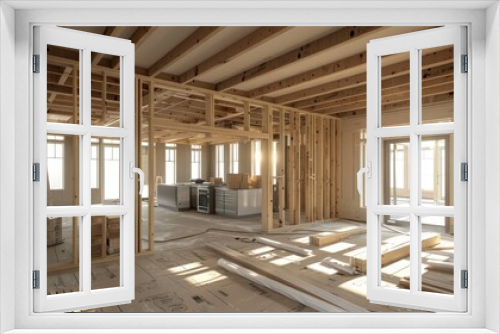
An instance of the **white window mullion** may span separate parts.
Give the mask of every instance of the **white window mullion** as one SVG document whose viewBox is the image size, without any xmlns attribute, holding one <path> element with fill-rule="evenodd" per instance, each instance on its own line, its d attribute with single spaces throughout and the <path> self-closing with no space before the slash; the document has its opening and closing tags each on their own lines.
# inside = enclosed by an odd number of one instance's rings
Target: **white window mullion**
<svg viewBox="0 0 500 334">
<path fill-rule="evenodd" d="M 410 49 L 410 127 L 412 131 L 410 135 L 410 207 L 411 211 L 417 207 L 419 202 L 420 184 L 419 179 L 420 164 L 419 157 L 420 153 L 419 136 L 414 132 L 414 128 L 419 124 L 419 91 L 420 55 L 418 49 Z M 418 217 L 413 211 L 410 214 L 410 290 L 412 294 L 417 293 L 420 287 L 419 262 L 420 253 L 419 246 L 419 230 Z"/>
<path fill-rule="evenodd" d="M 81 171 L 81 180 L 80 185 L 82 197 L 82 203 L 85 208 L 90 208 L 91 202 L 90 157 L 91 159 L 91 136 L 90 132 L 91 120 L 91 50 L 87 48 L 81 52 L 81 88 L 80 92 L 81 98 L 81 108 L 80 108 L 82 124 L 88 130 L 82 137 L 82 145 L 80 165 Z M 82 231 L 80 239 L 82 245 L 80 245 L 80 274 L 83 284 L 82 292 L 90 294 L 91 290 L 91 215 L 89 210 L 83 218 L 81 231 Z"/>
</svg>

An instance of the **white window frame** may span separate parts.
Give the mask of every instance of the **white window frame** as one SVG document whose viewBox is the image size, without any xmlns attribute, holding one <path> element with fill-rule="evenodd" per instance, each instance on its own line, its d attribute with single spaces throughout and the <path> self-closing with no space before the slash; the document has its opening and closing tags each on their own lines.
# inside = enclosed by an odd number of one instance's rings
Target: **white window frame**
<svg viewBox="0 0 500 334">
<path fill-rule="evenodd" d="M 460 163 L 468 163 L 467 154 L 466 120 L 467 110 L 467 74 L 461 72 L 461 55 L 466 53 L 466 27 L 452 26 L 438 28 L 376 40 L 369 43 L 367 49 L 367 159 L 371 175 L 367 182 L 367 296 L 370 301 L 390 305 L 406 305 L 425 310 L 442 310 L 464 312 L 467 308 L 466 302 L 467 290 L 461 288 L 460 270 L 467 270 L 466 256 L 467 198 L 467 183 L 460 180 Z M 454 294 L 448 295 L 421 291 L 422 268 L 420 259 L 422 252 L 420 238 L 422 233 L 420 220 L 427 216 L 454 217 Z M 448 45 L 454 45 L 454 122 L 425 124 L 421 120 L 421 50 Z M 454 177 L 454 206 L 425 206 L 420 203 L 421 193 L 420 138 L 425 135 L 443 135 L 454 133 L 454 159 L 453 163 Z M 381 285 L 381 223 L 382 215 L 402 214 L 410 216 L 410 289 L 387 288 Z M 410 52 L 410 106 L 409 110 L 410 124 L 406 126 L 382 127 L 381 98 L 381 60 L 383 56 L 402 53 Z M 382 139 L 387 138 L 404 138 L 409 137 L 410 165 L 409 177 L 410 185 L 410 201 L 408 206 L 390 205 L 383 205 L 382 196 Z"/>
<path fill-rule="evenodd" d="M 497 4 L 490 2 L 449 2 L 441 1 L 416 3 L 398 2 L 398 9 L 391 9 L 394 3 L 370 2 L 370 8 L 363 2 L 341 1 L 326 3 L 273 2 L 248 4 L 244 2 L 227 4 L 222 8 L 215 2 L 206 2 L 200 6 L 190 7 L 188 3 L 154 4 L 115 3 L 103 2 L 98 3 L 40 2 L 18 3 L 11 1 L 1 3 L 2 13 L 1 66 L 0 87 L 2 95 L 0 102 L 1 131 L 0 154 L 11 159 L 0 166 L 1 182 L 12 187 L 1 187 L 2 207 L 15 204 L 15 211 L 7 210 L 0 211 L 1 268 L 2 278 L 0 287 L 2 295 L 1 307 L 2 326 L 4 330 L 19 329 L 16 333 L 24 333 L 23 328 L 59 328 L 66 333 L 73 332 L 70 328 L 119 328 L 139 333 L 144 330 L 132 331 L 140 323 L 146 328 L 193 328 L 193 332 L 203 332 L 203 328 L 224 329 L 235 332 L 237 328 L 254 328 L 254 332 L 277 332 L 284 328 L 301 328 L 300 332 L 318 332 L 327 329 L 331 332 L 345 332 L 342 328 L 359 328 L 358 333 L 415 333 L 411 328 L 421 328 L 420 332 L 445 333 L 455 332 L 470 333 L 493 333 L 499 331 L 500 289 L 497 284 L 490 284 L 488 294 L 484 293 L 486 279 L 495 282 L 499 280 L 500 260 L 491 258 L 487 269 L 482 260 L 486 250 L 498 255 L 500 241 L 498 224 L 494 223 L 500 219 L 500 176 L 495 173 L 500 160 L 498 127 L 500 123 L 498 93 L 500 89 L 499 49 L 498 45 L 500 18 Z M 235 21 L 240 25 L 403 25 L 423 25 L 432 26 L 461 23 L 469 26 L 469 54 L 471 58 L 469 69 L 475 71 L 469 78 L 469 127 L 471 155 L 469 193 L 472 199 L 469 205 L 469 217 L 475 227 L 469 250 L 470 287 L 468 291 L 470 307 L 466 314 L 287 314 L 264 315 L 182 314 L 127 314 L 123 316 L 104 314 L 80 314 L 78 318 L 70 314 L 37 315 L 32 313 L 31 280 L 30 241 L 33 215 L 30 211 L 32 184 L 28 177 L 31 167 L 30 134 L 33 130 L 31 103 L 26 97 L 31 95 L 30 59 L 31 51 L 31 28 L 34 23 L 88 25 L 175 25 L 232 25 Z M 5 202 L 15 185 L 17 190 L 15 201 Z M 137 8 L 142 6 L 151 10 L 119 9 L 122 5 Z M 14 148 L 8 140 L 14 133 L 9 127 L 16 128 Z M 9 5 L 26 9 L 15 14 Z M 39 11 L 50 6 L 54 9 L 71 6 L 62 10 Z M 101 15 L 103 7 L 110 8 L 104 19 Z M 15 41 L 6 28 L 15 31 Z M 485 161 L 489 178 L 485 183 Z M 7 172 L 16 169 L 15 179 Z M 13 108 L 16 112 L 16 119 L 11 118 Z M 15 77 L 17 90 L 11 84 Z M 2 245 L 10 245 L 8 253 Z M 485 141 L 485 129 L 490 135 Z M 484 151 L 485 145 L 489 151 L 487 157 Z M 475 121 L 471 123 L 471 115 L 475 115 Z M 10 224 L 15 216 L 16 225 Z M 15 244 L 10 240 L 15 234 Z M 87 332 L 103 332 L 95 329 Z M 177 330 L 163 330 L 172 333 Z"/>
<path fill-rule="evenodd" d="M 40 281 L 39 288 L 33 290 L 35 312 L 48 312 L 85 309 L 107 305 L 127 303 L 134 299 L 135 293 L 134 201 L 135 178 L 129 176 L 129 169 L 134 166 L 135 129 L 134 122 L 134 45 L 128 41 L 51 26 L 39 25 L 34 27 L 33 52 L 40 55 L 39 73 L 32 74 L 33 84 L 33 130 L 34 135 L 33 154 L 33 162 L 39 162 L 40 182 L 33 183 L 33 251 L 33 270 L 39 270 Z M 47 122 L 47 45 L 53 45 L 71 48 L 79 51 L 80 90 L 80 121 L 76 124 L 57 123 Z M 47 226 L 45 222 L 47 217 L 79 217 L 79 291 L 53 295 L 48 295 L 47 286 Z M 79 174 L 77 179 L 79 184 L 79 204 L 72 206 L 47 206 L 47 171 L 47 134 L 66 135 L 74 135 L 79 137 Z M 97 52 L 119 56 L 121 64 L 120 127 L 116 128 L 92 125 L 90 103 L 91 52 Z M 120 283 L 118 287 L 99 289 L 92 289 L 91 230 L 91 217 L 96 215 L 113 216 L 120 215 L 120 255 L 119 259 Z M 103 140 L 105 148 L 111 149 L 113 155 L 117 146 L 119 151 L 119 193 L 120 203 L 116 205 L 91 205 L 90 161 L 92 137 L 111 137 Z"/>
</svg>

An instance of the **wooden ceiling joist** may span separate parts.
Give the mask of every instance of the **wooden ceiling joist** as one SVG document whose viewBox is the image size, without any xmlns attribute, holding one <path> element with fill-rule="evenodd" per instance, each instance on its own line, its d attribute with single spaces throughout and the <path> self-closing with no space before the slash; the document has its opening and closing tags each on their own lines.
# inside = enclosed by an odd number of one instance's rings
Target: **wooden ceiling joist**
<svg viewBox="0 0 500 334">
<path fill-rule="evenodd" d="M 251 98 L 259 98 L 265 95 L 306 83 L 327 76 L 333 75 L 343 71 L 354 70 L 359 68 L 359 71 L 363 71 L 366 67 L 366 53 L 362 52 L 353 56 L 348 57 L 333 63 L 328 64 L 315 69 L 310 70 L 300 74 L 292 76 L 252 90 L 247 93 L 247 96 Z"/>
<path fill-rule="evenodd" d="M 117 37 L 122 33 L 125 28 L 126 27 L 120 26 L 116 26 L 112 27 L 106 27 L 106 29 L 103 35 L 113 37 Z M 91 60 L 92 65 L 98 65 L 105 55 L 106 54 L 98 53 L 93 53 L 92 56 L 92 62 Z"/>
<path fill-rule="evenodd" d="M 436 95 L 426 96 L 422 98 L 422 106 L 425 107 L 432 106 L 438 104 L 442 104 L 449 103 L 454 101 L 454 93 L 445 93 Z M 408 111 L 410 107 L 410 100 L 405 100 L 403 101 L 393 102 L 387 103 L 382 105 L 382 113 L 396 111 L 407 109 Z M 348 109 L 344 108 L 341 110 L 330 111 L 327 113 L 340 114 L 347 114 L 345 115 L 354 114 L 361 115 L 366 114 L 366 102 L 363 105 L 357 108 Z"/>
<path fill-rule="evenodd" d="M 274 98 L 274 102 L 278 104 L 284 104 L 296 107 L 299 103 L 295 102 L 307 99 L 307 98 L 314 99 L 321 95 L 332 93 L 345 89 L 352 88 L 366 84 L 366 73 L 361 73 L 334 81 L 280 96 Z M 422 66 L 425 70 L 422 74 L 423 79 L 431 76 L 435 77 L 453 73 L 453 56 L 448 49 L 427 55 L 422 57 Z M 309 78 L 305 75 L 298 76 L 283 80 L 260 88 L 261 91 L 272 92 L 276 92 L 277 90 L 291 87 L 293 83 L 300 84 L 302 79 L 307 80 L 317 79 L 322 72 L 321 68 L 315 72 L 309 71 Z M 386 79 L 398 77 L 409 73 L 409 61 L 405 61 L 383 67 L 382 72 L 382 79 Z M 363 64 L 364 68 L 366 68 L 366 64 Z M 314 74 L 314 79 L 310 76 Z"/>
<path fill-rule="evenodd" d="M 383 27 L 366 27 L 346 27 L 325 36 L 268 61 L 218 83 L 216 87 L 218 91 L 225 91 L 242 82 L 253 80 L 265 74 L 269 74 L 276 70 L 301 61 L 307 58 L 318 54 L 334 47 L 339 47 L 356 40 L 371 33 L 384 29 Z"/>
<path fill-rule="evenodd" d="M 141 47 L 144 43 L 158 27 L 147 26 L 149 27 L 139 26 L 134 32 L 130 38 L 131 42 L 136 45 L 135 46 L 135 52 L 137 52 Z M 118 69 L 120 65 L 120 57 L 114 56 L 110 66 L 114 69 Z"/>
<path fill-rule="evenodd" d="M 276 26 L 272 27 L 262 27 L 244 37 L 218 53 L 190 69 L 180 76 L 180 83 L 186 83 L 192 80 L 196 77 L 211 70 L 213 70 L 220 66 L 233 60 L 244 53 L 247 52 L 268 41 L 279 36 L 284 33 L 290 30 L 293 27 L 283 27 Z"/>
<path fill-rule="evenodd" d="M 204 27 L 200 27 L 175 47 L 162 57 L 147 70 L 148 76 L 156 76 L 162 72 L 166 67 L 172 64 L 183 56 L 192 51 L 197 47 L 201 45 L 219 32 L 225 28 L 221 27 L 215 27 L 208 26 Z"/>
<path fill-rule="evenodd" d="M 363 101 L 366 101 L 366 85 L 356 88 L 365 91 L 360 94 L 354 94 L 345 95 L 349 97 L 334 99 L 327 101 L 324 100 L 306 109 L 311 111 L 316 112 L 333 107 L 339 107 L 346 106 L 351 103 Z M 453 76 L 442 77 L 448 80 L 446 81 L 440 80 L 441 84 L 436 84 L 434 80 L 422 81 L 422 95 L 427 96 L 449 92 L 453 92 Z M 398 96 L 409 96 L 409 82 L 405 86 L 389 87 L 382 90 L 382 99 L 387 101 L 391 100 L 398 99 Z"/>
</svg>

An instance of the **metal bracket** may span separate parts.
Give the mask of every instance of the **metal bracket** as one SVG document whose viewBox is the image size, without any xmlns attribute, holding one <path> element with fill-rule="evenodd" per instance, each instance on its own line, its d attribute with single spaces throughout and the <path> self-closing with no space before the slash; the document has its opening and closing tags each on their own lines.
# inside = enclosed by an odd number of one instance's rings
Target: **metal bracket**
<svg viewBox="0 0 500 334">
<path fill-rule="evenodd" d="M 462 56 L 461 54 L 461 73 L 468 73 L 468 55 L 463 54 Z"/>
<path fill-rule="evenodd" d="M 40 180 L 40 164 L 38 163 L 34 163 L 33 165 L 32 174 L 33 172 L 32 179 L 35 182 L 39 182 Z"/>
<path fill-rule="evenodd" d="M 461 270 L 461 288 L 463 289 L 467 289 L 468 287 L 468 271 L 466 270 Z"/>
<path fill-rule="evenodd" d="M 38 54 L 34 54 L 33 57 L 33 73 L 40 73 L 40 55 Z"/>
<path fill-rule="evenodd" d="M 34 269 L 32 278 L 33 282 L 32 285 L 33 289 L 40 289 L 40 272 L 39 270 L 35 270 Z"/>
<path fill-rule="evenodd" d="M 468 181 L 468 164 L 466 163 L 461 163 L 461 181 Z"/>
</svg>

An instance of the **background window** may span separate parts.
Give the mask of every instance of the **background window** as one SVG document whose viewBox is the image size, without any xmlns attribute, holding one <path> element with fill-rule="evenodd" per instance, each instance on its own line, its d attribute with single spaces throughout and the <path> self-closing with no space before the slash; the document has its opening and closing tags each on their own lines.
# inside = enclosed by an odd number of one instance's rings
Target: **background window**
<svg viewBox="0 0 500 334">
<path fill-rule="evenodd" d="M 51 190 L 60 190 L 64 189 L 64 136 L 48 135 L 47 138 L 47 164 L 49 181 L 49 185 Z"/>
<path fill-rule="evenodd" d="M 215 149 L 216 161 L 216 177 L 221 178 L 224 180 L 225 167 L 224 158 L 224 145 L 216 145 Z"/>
<path fill-rule="evenodd" d="M 176 183 L 176 144 L 167 143 L 166 145 L 165 156 L 165 183 L 168 184 L 172 184 Z"/>
<path fill-rule="evenodd" d="M 191 179 L 194 179 L 201 178 L 201 145 L 191 145 Z"/>
<path fill-rule="evenodd" d="M 234 174 L 237 174 L 239 171 L 239 153 L 238 149 L 239 147 L 238 143 L 232 143 L 234 144 L 230 144 L 230 172 Z"/>
<path fill-rule="evenodd" d="M 252 162 L 253 160 L 252 167 L 252 174 L 255 175 L 261 175 L 261 142 L 260 140 L 256 140 L 252 142 Z"/>
</svg>

